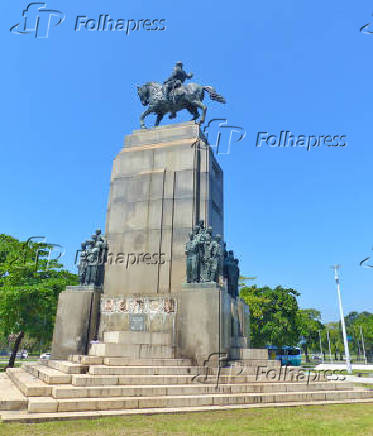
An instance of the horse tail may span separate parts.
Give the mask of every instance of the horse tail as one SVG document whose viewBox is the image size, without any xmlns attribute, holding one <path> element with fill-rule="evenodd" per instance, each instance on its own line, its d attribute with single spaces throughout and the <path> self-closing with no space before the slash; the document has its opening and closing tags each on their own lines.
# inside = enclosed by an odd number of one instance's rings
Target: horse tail
<svg viewBox="0 0 373 436">
<path fill-rule="evenodd" d="M 211 86 L 203 86 L 203 89 L 207 91 L 209 93 L 211 100 L 214 100 L 224 104 L 226 103 L 226 101 L 224 97 L 216 92 L 215 88 Z"/>
</svg>

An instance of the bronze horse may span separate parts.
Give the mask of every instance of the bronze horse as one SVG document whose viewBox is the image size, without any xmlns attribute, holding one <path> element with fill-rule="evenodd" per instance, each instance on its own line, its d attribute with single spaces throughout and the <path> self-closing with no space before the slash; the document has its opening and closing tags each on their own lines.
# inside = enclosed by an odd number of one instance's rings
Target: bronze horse
<svg viewBox="0 0 373 436">
<path fill-rule="evenodd" d="M 192 120 L 197 120 L 200 116 L 200 123 L 204 123 L 205 120 L 207 107 L 202 102 L 204 98 L 205 90 L 209 93 L 211 99 L 219 102 L 225 104 L 225 100 L 223 96 L 217 94 L 214 88 L 210 86 L 202 86 L 196 83 L 191 82 L 186 85 L 179 86 L 168 92 L 167 87 L 161 83 L 155 82 L 149 82 L 138 88 L 138 94 L 141 101 L 144 106 L 150 106 L 143 113 L 140 118 L 140 128 L 146 128 L 144 120 L 147 115 L 154 113 L 158 116 L 154 126 L 158 126 L 166 113 L 170 112 L 169 118 L 175 118 L 178 111 L 185 109 L 189 111 L 193 116 Z M 199 113 L 198 108 L 202 111 L 201 118 Z"/>
</svg>

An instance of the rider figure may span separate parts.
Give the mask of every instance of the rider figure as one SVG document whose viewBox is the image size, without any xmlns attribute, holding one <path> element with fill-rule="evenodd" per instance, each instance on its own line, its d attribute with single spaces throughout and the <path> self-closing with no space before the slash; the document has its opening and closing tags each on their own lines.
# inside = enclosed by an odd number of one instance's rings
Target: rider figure
<svg viewBox="0 0 373 436">
<path fill-rule="evenodd" d="M 171 75 L 164 83 L 165 86 L 166 84 L 166 97 L 168 101 L 170 93 L 170 92 L 175 89 L 181 86 L 186 80 L 191 78 L 193 77 L 193 73 L 186 73 L 183 69 L 183 64 L 181 61 L 177 61 L 175 66 Z M 171 119 L 176 118 L 176 112 L 172 112 L 172 114 L 168 117 Z"/>
</svg>

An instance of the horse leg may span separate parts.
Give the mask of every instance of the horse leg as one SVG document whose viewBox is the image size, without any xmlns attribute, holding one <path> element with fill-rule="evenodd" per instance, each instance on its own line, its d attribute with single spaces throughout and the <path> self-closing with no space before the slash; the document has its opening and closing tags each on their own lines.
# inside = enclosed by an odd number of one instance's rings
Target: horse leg
<svg viewBox="0 0 373 436">
<path fill-rule="evenodd" d="M 190 106 L 186 109 L 193 115 L 192 120 L 197 120 L 199 116 L 199 113 L 196 107 L 194 106 Z"/>
<path fill-rule="evenodd" d="M 146 127 L 144 121 L 145 117 L 154 111 L 150 109 L 148 109 L 143 112 L 143 113 L 140 117 L 140 126 L 142 129 L 146 129 Z"/>
<path fill-rule="evenodd" d="M 162 120 L 164 115 L 163 113 L 158 112 L 157 114 L 157 118 L 155 124 L 155 126 L 158 126 Z"/>
<path fill-rule="evenodd" d="M 205 122 L 205 121 L 207 106 L 202 103 L 201 101 L 195 100 L 192 103 L 194 106 L 200 108 L 202 110 L 201 119 L 200 117 L 200 122 L 201 124 Z"/>
</svg>

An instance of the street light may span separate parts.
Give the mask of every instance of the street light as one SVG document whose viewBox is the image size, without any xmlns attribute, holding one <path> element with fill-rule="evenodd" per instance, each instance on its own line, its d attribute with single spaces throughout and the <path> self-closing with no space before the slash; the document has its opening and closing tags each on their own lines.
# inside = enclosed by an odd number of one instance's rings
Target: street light
<svg viewBox="0 0 373 436">
<path fill-rule="evenodd" d="M 341 298 L 340 287 L 338 272 L 340 265 L 333 265 L 332 267 L 334 270 L 334 276 L 337 286 L 337 290 L 339 303 L 339 307 L 341 323 L 344 343 L 345 354 L 346 360 L 346 365 L 347 371 L 350 375 L 352 373 L 352 369 L 350 360 L 349 347 L 347 339 L 346 332 L 344 316 Z"/>
<path fill-rule="evenodd" d="M 365 364 L 367 364 L 367 360 L 365 350 L 364 336 L 363 335 L 362 326 L 360 326 L 360 333 L 362 341 L 363 352 Z"/>
<path fill-rule="evenodd" d="M 330 337 L 330 333 L 328 329 L 327 332 L 327 338 L 329 346 L 329 351 L 330 363 L 333 363 L 332 359 L 331 348 Z"/>
<path fill-rule="evenodd" d="M 319 332 L 319 338 L 320 348 L 320 352 L 322 363 L 324 363 L 323 353 L 322 346 L 321 334 L 321 330 L 317 331 Z"/>
</svg>

